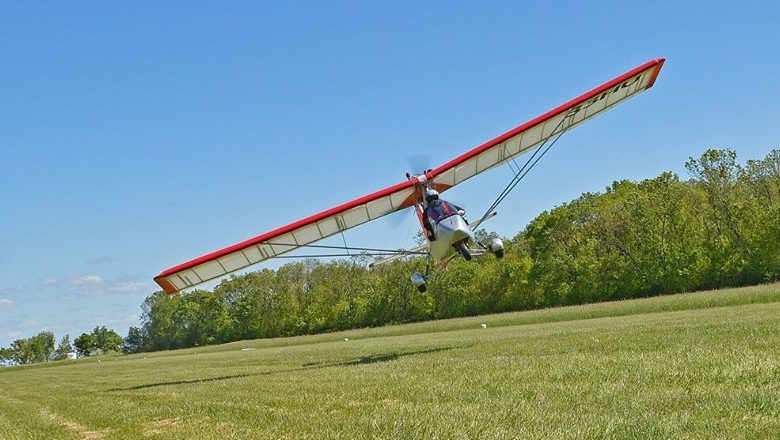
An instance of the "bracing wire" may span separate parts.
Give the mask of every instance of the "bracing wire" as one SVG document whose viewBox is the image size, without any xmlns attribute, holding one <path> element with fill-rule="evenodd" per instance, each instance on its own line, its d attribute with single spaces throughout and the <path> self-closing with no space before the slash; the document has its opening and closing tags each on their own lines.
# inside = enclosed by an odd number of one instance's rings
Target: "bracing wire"
<svg viewBox="0 0 780 440">
<path fill-rule="evenodd" d="M 343 231 L 340 231 L 341 237 L 343 241 L 344 246 L 344 250 L 345 248 L 347 254 L 350 254 L 348 245 L 347 244 L 344 233 Z"/>
<path fill-rule="evenodd" d="M 342 246 L 326 245 L 304 244 L 303 245 L 288 243 L 266 242 L 265 244 L 273 246 L 281 246 L 301 248 L 305 248 L 328 249 L 363 252 L 363 251 L 368 252 L 391 253 L 396 254 L 400 253 L 419 254 L 424 254 L 426 253 L 395 249 L 372 248 L 364 247 L 355 247 L 351 246 L 347 247 Z"/>
<path fill-rule="evenodd" d="M 512 157 L 508 163 L 514 174 L 512 178 L 506 186 L 499 194 L 495 200 L 480 218 L 479 223 L 485 220 L 494 210 L 508 195 L 518 184 L 557 142 L 566 130 L 564 129 L 559 132 L 549 145 L 544 145 L 552 138 L 549 137 L 537 147 L 533 153 L 520 168 Z M 565 116 L 553 130 L 553 134 L 562 126 L 566 119 Z M 512 162 L 517 168 L 517 172 L 511 164 Z"/>
</svg>

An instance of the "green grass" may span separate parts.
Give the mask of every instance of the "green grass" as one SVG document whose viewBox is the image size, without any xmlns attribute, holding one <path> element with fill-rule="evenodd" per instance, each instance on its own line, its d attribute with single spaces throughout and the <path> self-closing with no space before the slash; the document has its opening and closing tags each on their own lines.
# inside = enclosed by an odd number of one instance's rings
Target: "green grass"
<svg viewBox="0 0 780 440">
<path fill-rule="evenodd" d="M 0 370 L 0 439 L 32 438 L 466 438 L 777 438 L 780 431 L 780 284 L 755 287 L 367 329 L 321 335 L 240 342 L 209 347 L 131 356 L 113 356 Z"/>
</svg>

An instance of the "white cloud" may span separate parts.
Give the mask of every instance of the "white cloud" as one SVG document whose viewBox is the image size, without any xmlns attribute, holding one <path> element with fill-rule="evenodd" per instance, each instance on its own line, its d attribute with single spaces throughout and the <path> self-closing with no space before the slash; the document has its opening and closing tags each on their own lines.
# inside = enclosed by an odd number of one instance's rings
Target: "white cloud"
<svg viewBox="0 0 780 440">
<path fill-rule="evenodd" d="M 57 279 L 57 277 L 48 276 L 40 279 L 39 284 L 44 287 L 51 287 L 56 285 L 61 281 Z"/>
<path fill-rule="evenodd" d="M 52 276 L 48 276 L 41 279 L 41 284 L 45 286 L 50 286 L 54 285 L 58 283 L 58 279 Z"/>
<path fill-rule="evenodd" d="M 2 298 L 0 298 L 0 308 L 8 308 L 13 307 L 14 303 L 14 302 L 8 299 Z"/>
<path fill-rule="evenodd" d="M 108 318 L 101 320 L 108 325 L 120 325 L 125 324 L 123 325 L 135 324 L 140 321 L 140 316 L 136 314 L 130 314 L 122 318 L 114 318 L 112 319 Z"/>
<path fill-rule="evenodd" d="M 16 330 L 12 331 L 0 332 L 0 339 L 3 339 L 12 340 L 20 338 L 24 336 L 24 333 L 21 331 Z"/>
<path fill-rule="evenodd" d="M 112 284 L 108 289 L 113 292 L 126 293 L 135 292 L 149 289 L 152 285 L 148 282 L 144 281 L 119 281 Z"/>
<path fill-rule="evenodd" d="M 105 256 L 98 256 L 98 257 L 87 260 L 86 261 L 87 264 L 94 264 L 92 265 L 104 264 L 113 263 L 119 261 L 119 258 L 112 256 L 107 256 L 103 255 Z"/>
<path fill-rule="evenodd" d="M 82 275 L 84 276 L 74 277 L 71 281 L 72 284 L 78 286 L 95 286 L 100 284 L 104 281 L 100 276 L 96 275 Z"/>
</svg>

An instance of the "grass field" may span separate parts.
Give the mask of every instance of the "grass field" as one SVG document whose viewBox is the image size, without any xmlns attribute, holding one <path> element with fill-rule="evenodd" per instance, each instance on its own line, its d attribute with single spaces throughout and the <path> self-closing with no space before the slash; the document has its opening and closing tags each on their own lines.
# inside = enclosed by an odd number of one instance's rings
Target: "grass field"
<svg viewBox="0 0 780 440">
<path fill-rule="evenodd" d="M 756 287 L 395 326 L 302 337 L 249 341 L 195 349 L 128 356 L 111 356 L 25 367 L 0 369 L 0 439 L 202 438 L 780 438 L 780 284 Z"/>
</svg>

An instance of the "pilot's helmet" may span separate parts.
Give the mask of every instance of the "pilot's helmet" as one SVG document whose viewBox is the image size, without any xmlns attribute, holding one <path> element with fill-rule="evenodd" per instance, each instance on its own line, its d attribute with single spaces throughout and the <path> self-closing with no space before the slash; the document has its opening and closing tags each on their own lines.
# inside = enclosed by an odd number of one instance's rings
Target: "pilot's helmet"
<svg viewBox="0 0 780 440">
<path fill-rule="evenodd" d="M 427 203 L 431 203 L 432 201 L 440 199 L 439 198 L 439 192 L 434 189 L 426 189 L 425 195 L 425 199 Z"/>
</svg>

